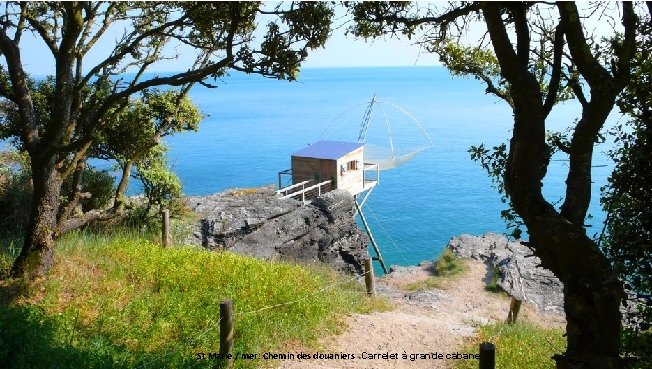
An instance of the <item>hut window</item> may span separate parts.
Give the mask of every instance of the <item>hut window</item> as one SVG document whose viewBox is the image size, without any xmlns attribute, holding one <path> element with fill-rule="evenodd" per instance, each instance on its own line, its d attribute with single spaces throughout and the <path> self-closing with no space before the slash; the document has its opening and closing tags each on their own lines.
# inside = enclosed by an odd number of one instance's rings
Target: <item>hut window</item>
<svg viewBox="0 0 652 369">
<path fill-rule="evenodd" d="M 347 170 L 357 170 L 358 168 L 358 161 L 356 160 L 352 161 L 349 161 L 347 164 Z"/>
</svg>

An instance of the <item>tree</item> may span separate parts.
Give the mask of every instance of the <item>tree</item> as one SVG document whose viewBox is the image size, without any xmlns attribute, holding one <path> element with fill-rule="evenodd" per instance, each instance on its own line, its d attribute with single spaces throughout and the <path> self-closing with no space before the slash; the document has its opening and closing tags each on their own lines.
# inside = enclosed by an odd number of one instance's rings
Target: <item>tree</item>
<svg viewBox="0 0 652 369">
<path fill-rule="evenodd" d="M 160 138 L 182 131 L 196 131 L 202 116 L 198 108 L 192 104 L 185 91 L 179 93 L 172 91 L 153 91 L 143 90 L 137 98 L 129 98 L 129 103 L 118 112 L 112 114 L 113 123 L 99 129 L 93 144 L 85 157 L 80 160 L 72 173 L 63 182 L 61 192 L 61 204 L 57 219 L 56 237 L 92 222 L 115 220 L 124 216 L 125 193 L 130 175 L 147 181 L 145 195 L 149 204 L 160 203 L 164 196 L 169 201 L 181 195 L 181 181 L 168 168 L 164 157 L 165 151 Z M 34 105 L 42 122 L 47 119 L 55 92 L 53 78 L 47 78 L 41 81 L 30 81 Z M 15 141 L 20 135 L 21 120 L 17 107 L 9 104 L 1 109 L 4 121 L 1 138 L 11 137 Z M 99 171 L 87 164 L 88 160 L 93 158 L 116 161 L 122 170 L 118 186 L 114 187 L 114 178 L 105 171 Z M 21 201 L 9 201 L 10 208 L 14 209 L 16 214 L 23 215 L 25 207 L 29 206 L 28 196 L 18 198 L 5 192 L 7 200 L 25 200 Z M 29 175 L 29 165 L 19 165 L 21 173 L 14 173 L 15 184 L 19 185 L 21 178 Z M 143 177 L 140 172 L 131 175 L 133 164 L 141 170 L 160 174 L 154 177 Z M 25 222 L 15 222 L 19 217 L 14 216 L 9 228 L 16 230 L 24 229 Z M 33 192 L 28 180 L 18 192 Z M 155 193 L 146 189 L 154 186 L 160 190 Z M 111 209 L 105 208 L 112 198 L 114 203 Z M 147 215 L 149 207 L 142 215 Z"/>
<path fill-rule="evenodd" d="M 564 284 L 564 306 L 567 322 L 566 330 L 568 343 L 566 353 L 554 357 L 558 368 L 616 368 L 622 365 L 619 355 L 620 316 L 619 304 L 623 296 L 623 288 L 609 261 L 591 238 L 586 235 L 584 223 L 591 197 L 591 164 L 594 144 L 619 94 L 630 81 L 632 55 L 635 51 L 637 32 L 637 15 L 633 3 L 621 3 L 621 33 L 614 32 L 605 42 L 596 41 L 586 30 L 585 18 L 574 3 L 511 3 L 467 2 L 425 9 L 410 3 L 385 2 L 381 3 L 361 3 L 351 6 L 356 25 L 351 29 L 355 34 L 376 37 L 388 33 L 413 37 L 419 32 L 425 32 L 424 42 L 429 50 L 440 53 L 440 61 L 455 73 L 474 76 L 485 83 L 487 91 L 506 101 L 514 111 L 514 126 L 504 161 L 504 171 L 499 171 L 511 206 L 524 223 L 529 234 L 528 244 L 542 261 L 543 266 L 552 271 Z M 569 90 L 582 107 L 582 115 L 572 126 L 572 136 L 567 145 L 561 140 L 554 140 L 556 147 L 569 155 L 569 169 L 566 181 L 566 194 L 559 211 L 543 197 L 541 188 L 553 149 L 547 142 L 546 119 L 557 101 L 568 98 Z M 489 42 L 467 48 L 451 47 L 451 34 L 468 30 L 470 24 L 479 24 L 485 27 Z M 596 4 L 591 11 L 595 14 L 607 15 L 606 4 Z"/>
<path fill-rule="evenodd" d="M 13 2 L 4 4 L 4 13 L 0 17 L 0 52 L 6 64 L 0 68 L 0 95 L 4 103 L 14 105 L 19 115 L 19 143 L 29 156 L 33 190 L 33 199 L 23 248 L 12 269 L 13 276 L 31 278 L 45 274 L 52 266 L 62 184 L 86 158 L 102 130 L 109 132 L 118 115 L 131 104 L 129 98 L 149 89 L 170 88 L 181 96 L 197 82 L 212 87 L 206 80 L 220 78 L 230 70 L 261 74 L 268 77 L 293 80 L 308 50 L 323 46 L 328 36 L 333 11 L 326 3 L 289 3 L 266 9 L 265 4 L 250 2 L 165 3 L 89 2 Z M 44 115 L 36 109 L 35 97 L 25 67 L 21 45 L 28 33 L 36 36 L 52 54 L 54 67 L 52 99 Z M 159 62 L 176 57 L 175 50 L 180 49 L 194 54 L 194 63 L 177 66 L 182 72 L 162 75 L 147 72 Z M 262 36 L 256 33 L 257 22 L 266 22 L 266 29 Z M 115 41 L 114 47 L 106 48 L 106 39 Z"/>
<path fill-rule="evenodd" d="M 652 18 L 640 24 L 644 36 L 638 43 L 637 51 L 632 62 L 632 79 L 616 102 L 622 113 L 630 118 L 626 123 L 617 125 L 613 131 L 617 145 L 609 154 L 616 164 L 602 193 L 601 203 L 607 215 L 602 235 L 599 239 L 601 248 L 611 261 L 615 271 L 634 293 L 642 295 L 652 296 L 652 222 L 652 89 L 650 82 L 652 71 L 652 61 L 650 54 L 652 47 Z M 636 361 L 636 368 L 646 368 L 652 366 L 652 335 L 643 333 L 652 323 L 652 306 L 639 305 L 636 312 L 626 317 L 629 323 L 624 335 L 623 350 L 625 355 L 633 357 Z"/>
</svg>

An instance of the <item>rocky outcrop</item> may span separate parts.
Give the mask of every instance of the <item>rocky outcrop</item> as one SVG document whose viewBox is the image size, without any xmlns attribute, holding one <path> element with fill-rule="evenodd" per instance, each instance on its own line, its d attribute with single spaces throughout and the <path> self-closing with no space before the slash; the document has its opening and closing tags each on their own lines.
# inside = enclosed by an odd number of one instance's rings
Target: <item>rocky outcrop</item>
<svg viewBox="0 0 652 369">
<path fill-rule="evenodd" d="M 520 300 L 531 303 L 538 311 L 552 312 L 564 315 L 563 302 L 563 285 L 550 271 L 539 266 L 540 260 L 530 249 L 518 242 L 511 242 L 501 235 L 489 233 L 483 236 L 462 235 L 451 239 L 447 247 L 460 257 L 471 258 L 484 261 L 488 265 L 487 280 L 496 279 L 496 283 L 510 295 Z M 497 272 L 497 276 L 493 276 L 494 272 Z"/>
<path fill-rule="evenodd" d="M 362 273 L 362 263 L 367 254 L 366 247 L 368 239 L 358 228 L 354 218 L 354 198 L 345 190 L 335 190 L 321 196 L 306 205 L 291 199 L 278 199 L 273 189 L 269 188 L 234 190 L 203 197 L 189 197 L 187 201 L 190 208 L 202 216 L 194 232 L 194 242 L 200 244 L 209 249 L 223 249 L 264 259 L 328 263 L 340 271 Z"/>
<path fill-rule="evenodd" d="M 539 311 L 549 311 L 564 315 L 563 300 L 563 285 L 550 271 L 539 266 L 540 260 L 530 249 L 518 242 L 511 242 L 501 235 L 489 233 L 483 236 L 462 235 L 451 239 L 448 246 L 454 253 L 461 257 L 471 258 L 484 261 L 488 265 L 487 280 L 492 280 L 494 271 L 498 271 L 497 284 L 510 295 L 520 300 L 530 302 Z M 652 300 L 647 296 L 640 295 L 626 288 L 627 298 L 623 300 L 620 308 L 622 316 L 622 322 L 625 327 L 636 328 L 642 330 L 649 329 L 649 324 L 639 314 L 639 305 L 652 306 Z"/>
</svg>

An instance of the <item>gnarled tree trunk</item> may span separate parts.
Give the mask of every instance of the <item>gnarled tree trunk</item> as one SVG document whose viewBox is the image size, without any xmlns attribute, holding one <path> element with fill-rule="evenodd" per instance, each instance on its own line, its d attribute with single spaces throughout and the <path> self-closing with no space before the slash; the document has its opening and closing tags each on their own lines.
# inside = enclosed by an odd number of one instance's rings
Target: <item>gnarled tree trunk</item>
<svg viewBox="0 0 652 369">
<path fill-rule="evenodd" d="M 567 323 L 567 351 L 562 355 L 555 356 L 559 369 L 578 369 L 582 368 L 609 369 L 620 367 L 619 349 L 620 337 L 620 317 L 619 304 L 623 296 L 622 284 L 612 270 L 608 261 L 595 244 L 585 233 L 583 226 L 584 215 L 580 215 L 576 222 L 572 222 L 554 209 L 542 196 L 541 185 L 548 159 L 543 128 L 544 118 L 533 95 L 521 94 L 515 101 L 515 129 L 511 142 L 505 184 L 515 209 L 523 219 L 530 235 L 530 245 L 541 259 L 544 266 L 553 272 L 564 285 L 564 306 Z M 585 214 L 590 196 L 590 171 L 576 170 L 569 173 L 569 182 L 588 183 L 582 191 L 588 191 L 573 200 L 574 205 L 565 206 L 575 214 Z M 586 165 L 590 166 L 592 148 L 577 153 L 589 157 Z M 588 175 L 588 179 L 576 177 L 581 175 Z M 518 108 L 528 105 L 527 109 Z"/>
<path fill-rule="evenodd" d="M 581 90 L 574 90 L 582 104 L 582 117 L 576 125 L 568 152 L 570 156 L 570 167 L 566 183 L 566 199 L 559 213 L 542 195 L 542 183 L 550 158 L 550 150 L 546 143 L 545 123 L 549 111 L 544 102 L 556 97 L 556 88 L 548 90 L 549 96 L 545 96 L 536 78 L 529 69 L 530 38 L 524 4 L 511 4 L 506 7 L 514 19 L 517 43 L 514 50 L 502 18 L 503 4 L 483 3 L 482 10 L 502 74 L 510 84 L 510 95 L 513 99 L 514 127 L 504 179 L 505 187 L 515 211 L 522 217 L 530 236 L 530 245 L 545 267 L 552 271 L 564 285 L 564 305 L 567 323 L 567 351 L 555 357 L 558 369 L 614 369 L 622 366 L 619 354 L 621 320 L 619 305 L 624 295 L 623 288 L 605 256 L 599 250 L 596 244 L 586 235 L 583 224 L 591 197 L 591 163 L 594 143 L 609 114 L 629 72 L 629 61 L 633 47 L 633 28 L 635 23 L 631 4 L 623 6 L 623 22 L 626 26 L 625 45 L 619 54 L 617 77 L 612 76 L 591 53 L 584 37 L 576 5 L 569 3 L 559 3 L 560 23 L 556 32 L 563 32 L 574 61 L 590 87 L 590 100 L 586 98 Z"/>
<path fill-rule="evenodd" d="M 54 159 L 39 161 L 32 158 L 33 197 L 30 214 L 30 220 L 25 235 L 23 247 L 19 256 L 14 263 L 12 270 L 12 276 L 30 279 L 46 274 L 53 264 L 54 245 L 54 237 L 57 224 L 57 216 L 60 206 L 60 190 L 63 182 L 55 168 Z"/>
</svg>

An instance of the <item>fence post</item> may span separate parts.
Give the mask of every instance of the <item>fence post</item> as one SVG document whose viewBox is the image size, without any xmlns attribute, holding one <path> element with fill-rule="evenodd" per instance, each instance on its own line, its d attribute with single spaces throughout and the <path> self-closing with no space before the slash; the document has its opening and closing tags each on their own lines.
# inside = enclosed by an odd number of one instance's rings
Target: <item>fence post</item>
<svg viewBox="0 0 652 369">
<path fill-rule="evenodd" d="M 162 247 L 166 248 L 167 247 L 169 246 L 169 210 L 164 208 L 161 212 L 162 218 Z"/>
<path fill-rule="evenodd" d="M 522 301 L 517 299 L 513 296 L 512 299 L 510 303 L 510 309 L 508 314 L 507 323 L 509 324 L 513 324 L 516 322 L 520 309 Z"/>
<path fill-rule="evenodd" d="M 220 349 L 219 353 L 221 357 L 225 357 L 225 355 L 232 353 L 234 332 L 233 321 L 233 304 L 231 299 L 225 299 L 220 302 Z M 225 368 L 231 368 L 234 359 L 230 357 L 231 358 L 222 360 Z"/>
<path fill-rule="evenodd" d="M 480 355 L 479 362 L 479 369 L 495 369 L 495 345 L 489 342 L 482 342 L 479 346 L 479 352 L 480 350 L 479 357 Z"/>
<path fill-rule="evenodd" d="M 369 295 L 373 296 L 375 295 L 374 278 L 372 264 L 372 259 L 369 257 L 364 260 L 365 281 L 366 289 L 366 290 Z"/>
</svg>

